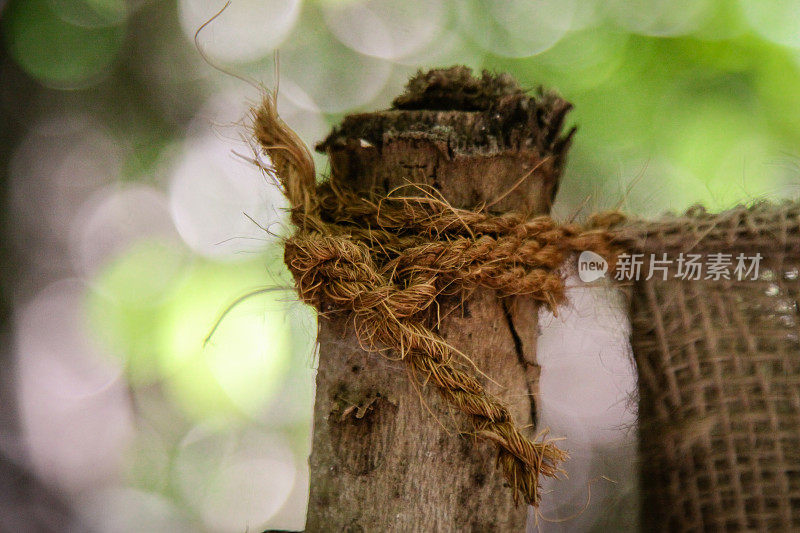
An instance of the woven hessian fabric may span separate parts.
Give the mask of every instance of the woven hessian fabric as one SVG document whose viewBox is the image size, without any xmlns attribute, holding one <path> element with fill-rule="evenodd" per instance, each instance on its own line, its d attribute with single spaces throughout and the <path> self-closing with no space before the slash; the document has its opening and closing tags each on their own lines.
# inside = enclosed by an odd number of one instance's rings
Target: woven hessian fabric
<svg viewBox="0 0 800 533">
<path fill-rule="evenodd" d="M 758 279 L 741 281 L 683 280 L 671 278 L 635 282 L 632 292 L 632 345 L 638 369 L 640 404 L 640 444 L 642 496 L 642 525 L 644 531 L 691 531 L 800 530 L 800 352 L 798 302 L 800 295 L 800 206 L 796 203 L 733 209 L 714 216 L 696 208 L 685 215 L 652 222 L 633 223 L 620 230 L 630 252 L 675 256 L 682 252 L 703 254 L 720 253 L 762 255 Z"/>
</svg>

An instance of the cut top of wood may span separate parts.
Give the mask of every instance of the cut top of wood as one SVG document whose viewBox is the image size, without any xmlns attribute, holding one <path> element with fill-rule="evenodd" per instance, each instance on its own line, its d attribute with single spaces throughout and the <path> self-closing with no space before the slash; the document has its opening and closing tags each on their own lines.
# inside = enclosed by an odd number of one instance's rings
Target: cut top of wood
<svg viewBox="0 0 800 533">
<path fill-rule="evenodd" d="M 572 105 L 554 93 L 540 89 L 533 94 L 523 90 L 509 74 L 494 75 L 484 71 L 480 77 L 473 76 L 469 68 L 462 66 L 457 67 L 420 72 L 409 80 L 405 92 L 396 98 L 389 110 L 348 115 L 316 149 L 322 152 L 354 140 L 381 148 L 387 137 L 408 134 L 421 134 L 430 138 L 444 140 L 452 151 L 467 153 L 495 153 L 508 150 L 536 151 L 542 157 L 549 155 L 561 160 L 568 149 L 574 128 L 562 135 L 564 120 Z"/>
</svg>

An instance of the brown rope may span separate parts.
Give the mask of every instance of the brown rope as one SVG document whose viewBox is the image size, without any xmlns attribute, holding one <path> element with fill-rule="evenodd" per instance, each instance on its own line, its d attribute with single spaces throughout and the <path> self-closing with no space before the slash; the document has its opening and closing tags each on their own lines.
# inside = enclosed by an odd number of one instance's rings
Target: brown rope
<svg viewBox="0 0 800 533">
<path fill-rule="evenodd" d="M 368 351 L 393 350 L 415 370 L 428 377 L 447 401 L 471 417 L 475 435 L 498 446 L 498 462 L 514 492 L 514 500 L 539 505 L 539 476 L 556 477 L 567 454 L 550 442 L 537 442 L 525 437 L 513 420 L 506 406 L 486 392 L 480 381 L 454 364 L 455 350 L 436 334 L 426 312 L 440 296 L 480 287 L 495 289 L 503 296 L 524 295 L 544 303 L 554 310 L 564 299 L 564 280 L 558 269 L 573 251 L 591 250 L 612 261 L 616 255 L 607 226 L 616 221 L 613 217 L 595 221 L 594 228 L 586 229 L 576 225 L 558 225 L 547 215 L 528 219 L 517 213 L 497 215 L 455 208 L 430 195 L 402 196 L 402 190 L 381 198 L 363 197 L 328 182 L 316 185 L 314 166 L 308 148 L 278 116 L 273 95 L 267 95 L 262 105 L 253 112 L 254 135 L 273 163 L 272 169 L 291 205 L 291 219 L 297 231 L 285 241 L 285 261 L 294 277 L 299 297 L 321 311 L 351 312 L 359 340 Z"/>
</svg>

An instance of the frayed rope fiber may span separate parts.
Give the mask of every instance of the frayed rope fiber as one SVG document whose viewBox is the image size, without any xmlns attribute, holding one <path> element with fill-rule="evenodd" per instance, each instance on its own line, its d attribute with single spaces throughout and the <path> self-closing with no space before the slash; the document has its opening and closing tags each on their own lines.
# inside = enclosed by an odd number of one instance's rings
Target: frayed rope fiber
<svg viewBox="0 0 800 533">
<path fill-rule="evenodd" d="M 375 353 L 393 349 L 411 368 L 425 376 L 449 403 L 470 417 L 475 436 L 496 444 L 499 464 L 514 493 L 514 500 L 539 505 L 539 476 L 557 477 L 568 454 L 549 441 L 533 441 L 524 435 L 503 403 L 486 392 L 480 381 L 453 362 L 458 352 L 436 333 L 429 310 L 441 295 L 461 294 L 476 287 L 489 287 L 503 296 L 524 295 L 548 305 L 553 311 L 565 299 L 563 275 L 559 268 L 574 251 L 590 250 L 614 262 L 616 252 L 608 227 L 620 218 L 606 216 L 585 228 L 575 225 L 559 225 L 547 216 L 526 217 L 515 213 L 497 215 L 455 208 L 432 195 L 406 196 L 361 196 L 330 181 L 316 184 L 314 164 L 308 148 L 277 114 L 274 96 L 269 93 L 253 114 L 254 137 L 271 160 L 273 172 L 291 205 L 291 220 L 297 230 L 285 242 L 285 262 L 294 277 L 300 298 L 323 313 L 346 312 L 354 318 L 355 332 L 364 348 Z"/>
</svg>

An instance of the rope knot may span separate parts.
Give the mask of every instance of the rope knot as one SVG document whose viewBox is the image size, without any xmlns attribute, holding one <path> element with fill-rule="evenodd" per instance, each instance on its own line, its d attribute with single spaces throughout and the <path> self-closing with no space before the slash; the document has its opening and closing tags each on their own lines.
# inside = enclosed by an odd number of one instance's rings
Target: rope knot
<svg viewBox="0 0 800 533">
<path fill-rule="evenodd" d="M 468 416 L 475 436 L 496 445 L 499 464 L 518 501 L 538 505 L 540 475 L 556 477 L 567 454 L 549 441 L 533 441 L 514 423 L 507 407 L 486 391 L 480 380 L 453 362 L 454 349 L 437 334 L 428 313 L 441 294 L 457 295 L 478 287 L 489 287 L 503 296 L 525 295 L 554 307 L 564 301 L 564 280 L 560 267 L 571 252 L 588 248 L 611 258 L 613 250 L 609 233 L 602 229 L 585 230 L 576 226 L 560 226 L 548 216 L 526 217 L 518 213 L 492 215 L 482 211 L 458 209 L 433 196 L 360 196 L 328 182 L 316 184 L 313 162 L 306 146 L 277 116 L 274 99 L 269 95 L 255 113 L 255 136 L 272 161 L 275 174 L 289 201 L 296 232 L 286 240 L 285 259 L 301 298 L 321 311 L 348 312 L 354 317 L 355 332 L 364 348 L 372 352 L 394 351 L 416 371 L 424 374 L 448 402 Z M 605 228 L 610 218 L 596 223 L 596 228 Z"/>
</svg>

